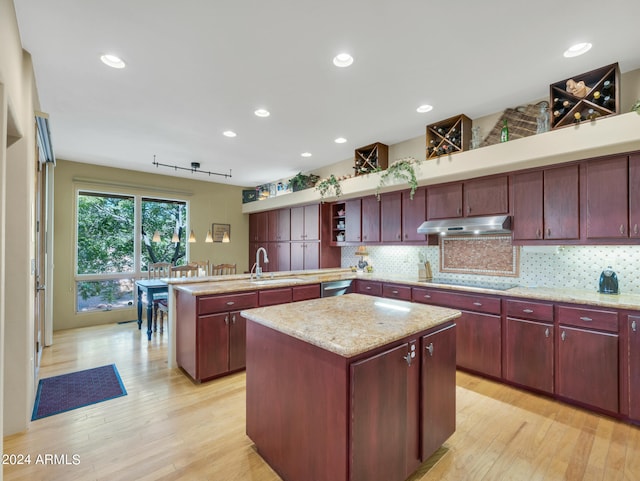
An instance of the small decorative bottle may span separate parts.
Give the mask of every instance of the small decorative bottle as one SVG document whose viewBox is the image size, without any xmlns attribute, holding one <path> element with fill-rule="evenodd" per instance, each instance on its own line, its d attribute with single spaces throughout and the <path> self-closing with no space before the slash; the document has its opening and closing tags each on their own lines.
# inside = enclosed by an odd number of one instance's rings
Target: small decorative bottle
<svg viewBox="0 0 640 481">
<path fill-rule="evenodd" d="M 471 135 L 470 149 L 476 149 L 480 147 L 481 140 L 480 135 L 480 128 L 479 126 L 475 126 L 471 128 L 472 137 Z"/>
<path fill-rule="evenodd" d="M 503 126 L 501 130 L 501 133 L 500 142 L 507 142 L 509 139 L 509 132 L 507 123 L 507 119 L 503 119 Z"/>
<path fill-rule="evenodd" d="M 543 133 L 548 131 L 550 122 L 549 111 L 548 107 L 545 105 L 540 105 L 540 111 L 537 117 L 537 134 Z"/>
</svg>

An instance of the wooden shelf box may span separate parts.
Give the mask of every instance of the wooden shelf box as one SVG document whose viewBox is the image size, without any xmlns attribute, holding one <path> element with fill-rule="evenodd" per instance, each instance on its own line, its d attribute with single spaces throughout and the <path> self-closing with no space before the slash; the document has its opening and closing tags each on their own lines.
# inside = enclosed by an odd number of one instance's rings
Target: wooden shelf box
<svg viewBox="0 0 640 481">
<path fill-rule="evenodd" d="M 388 146 L 379 142 L 363 147 L 361 147 L 355 150 L 354 168 L 356 176 L 362 175 L 381 170 L 386 170 L 388 166 Z"/>
<path fill-rule="evenodd" d="M 556 82 L 550 85 L 550 116 L 552 129 L 573 125 L 578 122 L 589 121 L 619 113 L 620 85 L 620 73 L 618 63 L 609 65 Z M 584 81 L 586 88 L 586 95 L 582 96 L 573 94 L 567 90 L 567 83 L 570 79 L 576 82 Z"/>
<path fill-rule="evenodd" d="M 426 159 L 429 160 L 444 155 L 452 154 L 468 150 L 471 137 L 471 132 L 472 120 L 462 113 L 461 115 L 457 116 L 426 126 Z"/>
</svg>

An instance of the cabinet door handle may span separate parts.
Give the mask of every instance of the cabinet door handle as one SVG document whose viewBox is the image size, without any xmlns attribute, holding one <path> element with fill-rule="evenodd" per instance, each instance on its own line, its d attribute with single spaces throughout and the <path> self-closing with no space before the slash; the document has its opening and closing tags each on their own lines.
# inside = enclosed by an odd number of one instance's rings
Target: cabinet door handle
<svg viewBox="0 0 640 481">
<path fill-rule="evenodd" d="M 473 302 L 473 305 L 476 306 L 482 306 L 482 303 L 480 302 Z"/>
<path fill-rule="evenodd" d="M 458 215 L 460 215 L 462 211 L 460 207 L 458 207 L 456 211 Z"/>
<path fill-rule="evenodd" d="M 566 332 L 564 331 L 562 331 L 561 336 L 561 340 L 564 341 L 565 341 L 566 337 Z"/>
<path fill-rule="evenodd" d="M 365 288 L 366 290 L 370 290 L 373 288 L 370 286 L 366 286 Z"/>
<path fill-rule="evenodd" d="M 407 355 L 402 358 L 407 362 L 408 366 L 412 365 L 411 364 L 411 360 L 412 358 L 411 353 L 407 353 Z"/>
<path fill-rule="evenodd" d="M 550 237 L 551 235 L 551 229 L 549 228 L 547 228 L 547 237 Z"/>
<path fill-rule="evenodd" d="M 401 240 L 402 239 L 401 234 L 397 234 L 397 239 Z"/>
<path fill-rule="evenodd" d="M 529 314 L 533 313 L 535 311 L 531 309 L 523 309 L 523 312 Z"/>
<path fill-rule="evenodd" d="M 634 234 L 637 235 L 639 231 L 638 226 L 638 224 L 634 224 Z"/>
<path fill-rule="evenodd" d="M 427 347 L 426 345 L 426 350 L 428 351 L 430 356 L 433 356 L 434 346 L 433 348 L 433 343 L 430 343 Z"/>
<path fill-rule="evenodd" d="M 631 327 L 633 332 L 636 332 L 637 330 L 637 324 L 635 320 L 633 321 L 632 322 Z"/>
<path fill-rule="evenodd" d="M 545 337 L 548 338 L 550 334 L 550 332 L 549 328 L 546 328 L 545 331 Z"/>
<path fill-rule="evenodd" d="M 427 299 L 430 299 L 431 297 L 431 295 L 427 294 L 426 293 L 423 297 Z"/>
<path fill-rule="evenodd" d="M 620 225 L 620 234 L 623 235 L 624 235 L 625 231 L 624 225 Z"/>
<path fill-rule="evenodd" d="M 363 237 L 364 240 L 367 240 L 368 238 L 367 234 L 366 236 L 365 234 Z"/>
<path fill-rule="evenodd" d="M 229 323 L 229 317 L 230 316 L 226 315 L 224 320 L 226 325 L 230 324 Z"/>
<path fill-rule="evenodd" d="M 398 290 L 394 290 L 393 289 L 392 294 L 397 295 L 399 293 Z"/>
<path fill-rule="evenodd" d="M 236 303 L 233 301 L 227 301 L 226 304 L 228 306 L 232 306 Z"/>
<path fill-rule="evenodd" d="M 539 227 L 536 231 L 536 238 L 540 239 L 541 237 L 541 230 Z"/>
<path fill-rule="evenodd" d="M 592 318 L 586 317 L 580 317 L 580 321 L 581 320 L 585 322 L 591 322 L 592 320 Z"/>
<path fill-rule="evenodd" d="M 232 324 L 235 324 L 236 322 L 236 318 L 235 314 L 233 315 L 232 316 Z"/>
<path fill-rule="evenodd" d="M 467 214 L 470 214 L 471 212 L 471 207 L 469 206 L 467 206 Z"/>
</svg>

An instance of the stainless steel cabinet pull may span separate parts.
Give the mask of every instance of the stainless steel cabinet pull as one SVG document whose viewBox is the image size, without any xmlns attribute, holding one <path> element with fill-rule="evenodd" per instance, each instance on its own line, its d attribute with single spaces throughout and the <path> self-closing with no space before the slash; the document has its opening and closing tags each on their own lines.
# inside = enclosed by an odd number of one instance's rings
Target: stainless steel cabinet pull
<svg viewBox="0 0 640 481">
<path fill-rule="evenodd" d="M 523 312 L 529 314 L 534 312 L 534 310 L 530 309 L 523 309 Z"/>
<path fill-rule="evenodd" d="M 550 334 L 550 332 L 549 328 L 546 328 L 545 331 L 545 337 L 547 337 L 548 338 Z"/>
<path fill-rule="evenodd" d="M 236 317 L 235 315 L 236 314 L 232 315 L 232 323 L 235 324 L 236 322 Z"/>
<path fill-rule="evenodd" d="M 470 214 L 471 212 L 471 207 L 469 206 L 467 206 L 467 214 Z"/>
<path fill-rule="evenodd" d="M 620 225 L 620 234 L 624 235 L 625 232 L 624 225 Z"/>
<path fill-rule="evenodd" d="M 547 230 L 547 237 L 550 237 L 551 235 L 551 230 L 549 227 Z"/>
<path fill-rule="evenodd" d="M 564 330 L 561 334 L 561 340 L 564 341 L 565 341 L 566 337 L 566 333 Z"/>
<path fill-rule="evenodd" d="M 370 290 L 373 288 L 370 286 L 366 286 L 365 288 L 366 290 Z"/>
<path fill-rule="evenodd" d="M 225 305 L 230 306 L 232 306 L 236 303 L 233 301 L 229 301 L 225 303 L 227 304 Z"/>
<path fill-rule="evenodd" d="M 406 353 L 408 354 L 402 358 L 407 362 L 407 363 L 410 367 L 411 364 L 411 361 L 412 357 L 410 353 Z"/>
<path fill-rule="evenodd" d="M 430 343 L 427 347 L 426 345 L 426 350 L 428 351 L 430 356 L 433 356 L 434 346 L 433 348 L 433 343 Z"/>
<path fill-rule="evenodd" d="M 538 228 L 536 231 L 536 238 L 539 238 L 537 239 L 541 238 L 541 229 Z"/>
<path fill-rule="evenodd" d="M 398 294 L 398 291 L 397 290 L 393 290 L 392 293 L 394 294 Z"/>
<path fill-rule="evenodd" d="M 224 320 L 226 325 L 230 324 L 229 323 L 229 316 L 227 315 Z"/>
<path fill-rule="evenodd" d="M 637 235 L 639 231 L 638 226 L 638 224 L 635 224 L 634 227 L 634 234 Z"/>
<path fill-rule="evenodd" d="M 637 324 L 635 320 L 633 322 L 632 320 L 631 328 L 632 326 L 632 331 L 636 332 L 637 330 Z"/>
<path fill-rule="evenodd" d="M 431 295 L 427 294 L 426 295 L 425 293 L 424 298 L 429 299 L 431 298 Z"/>
<path fill-rule="evenodd" d="M 473 305 L 476 306 L 482 306 L 482 303 L 478 302 L 474 302 Z"/>
<path fill-rule="evenodd" d="M 461 212 L 461 208 L 457 208 L 456 212 L 457 212 L 458 215 L 460 215 L 462 211 Z"/>
<path fill-rule="evenodd" d="M 587 322 L 591 322 L 592 320 L 592 318 L 586 317 L 580 317 L 580 320 Z"/>
</svg>

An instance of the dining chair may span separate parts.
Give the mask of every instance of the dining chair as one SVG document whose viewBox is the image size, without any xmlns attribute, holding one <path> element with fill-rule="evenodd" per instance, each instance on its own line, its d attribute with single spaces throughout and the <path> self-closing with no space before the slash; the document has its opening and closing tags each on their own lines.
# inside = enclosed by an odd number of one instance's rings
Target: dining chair
<svg viewBox="0 0 640 481">
<path fill-rule="evenodd" d="M 169 277 L 174 278 L 183 278 L 198 277 L 199 267 L 196 265 L 191 263 L 190 264 L 170 267 L 170 273 Z M 158 302 L 157 307 L 159 319 L 160 333 L 163 333 L 164 318 L 166 313 L 168 319 L 168 299 L 163 299 Z"/>
<path fill-rule="evenodd" d="M 148 263 L 148 279 L 158 279 L 171 277 L 171 271 L 172 263 L 159 262 L 157 263 Z M 154 298 L 153 313 L 153 327 L 154 331 L 157 330 L 158 311 L 162 303 L 166 303 L 166 298 Z M 144 299 L 143 304 L 147 303 L 146 299 Z"/>
<path fill-rule="evenodd" d="M 210 274 L 210 263 L 209 259 L 204 261 L 190 261 L 189 264 L 197 266 L 199 270 L 199 272 L 203 271 L 205 276 L 209 276 Z"/>
<path fill-rule="evenodd" d="M 221 264 L 212 266 L 211 271 L 212 276 L 222 275 L 231 275 L 236 274 L 236 264 Z"/>
</svg>

